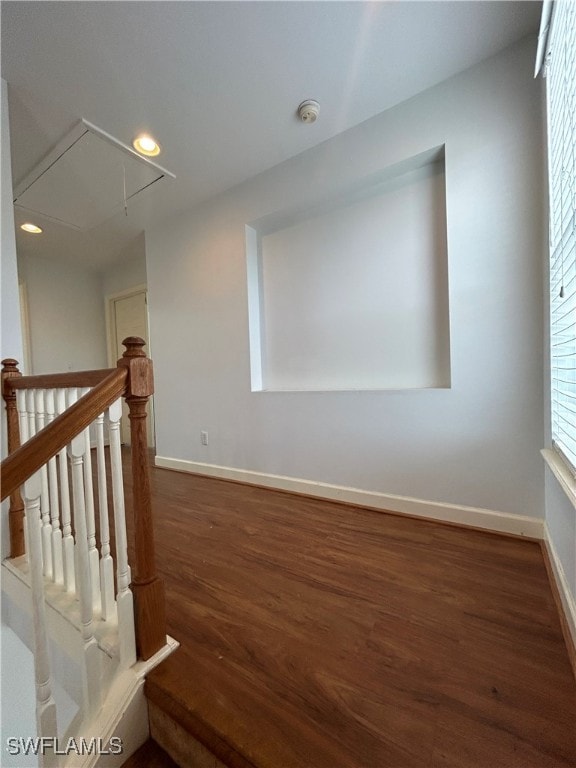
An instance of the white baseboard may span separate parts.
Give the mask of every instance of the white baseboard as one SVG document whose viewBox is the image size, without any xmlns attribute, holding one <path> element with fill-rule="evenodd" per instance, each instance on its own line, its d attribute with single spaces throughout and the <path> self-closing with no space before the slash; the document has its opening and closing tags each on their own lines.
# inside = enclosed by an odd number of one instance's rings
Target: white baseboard
<svg viewBox="0 0 576 768">
<path fill-rule="evenodd" d="M 562 605 L 563 612 L 566 624 L 571 636 L 575 649 L 576 647 L 576 604 L 575 597 L 572 593 L 561 562 L 549 532 L 548 526 L 545 524 L 543 540 L 547 551 L 555 582 Z"/>
<path fill-rule="evenodd" d="M 543 539 L 544 519 L 466 506 L 424 500 L 370 491 L 301 479 L 160 456 L 156 456 L 155 463 L 157 467 L 237 481 L 321 498 L 334 501 L 344 502 L 377 510 L 388 511 L 445 522 L 460 524 L 496 532 L 511 534 L 537 539 Z"/>
</svg>

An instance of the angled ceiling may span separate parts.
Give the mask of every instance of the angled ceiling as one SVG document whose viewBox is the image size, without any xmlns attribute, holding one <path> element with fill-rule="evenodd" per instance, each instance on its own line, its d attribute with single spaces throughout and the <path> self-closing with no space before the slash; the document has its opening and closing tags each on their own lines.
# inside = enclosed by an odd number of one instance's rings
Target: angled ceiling
<svg viewBox="0 0 576 768">
<path fill-rule="evenodd" d="M 282 2 L 54 2 L 2 1 L 2 76 L 9 84 L 13 177 L 15 187 L 82 117 L 128 145 L 139 132 L 149 131 L 164 147 L 159 161 L 178 175 L 170 184 L 137 196 L 126 217 L 121 213 L 85 233 L 71 231 L 49 221 L 41 238 L 17 233 L 18 252 L 68 256 L 101 270 L 114 261 L 123 246 L 150 223 L 186 209 L 349 128 L 479 62 L 538 29 L 541 2 L 407 2 Z M 312 97 L 321 103 L 320 119 L 312 125 L 302 125 L 295 116 L 299 102 Z"/>
</svg>

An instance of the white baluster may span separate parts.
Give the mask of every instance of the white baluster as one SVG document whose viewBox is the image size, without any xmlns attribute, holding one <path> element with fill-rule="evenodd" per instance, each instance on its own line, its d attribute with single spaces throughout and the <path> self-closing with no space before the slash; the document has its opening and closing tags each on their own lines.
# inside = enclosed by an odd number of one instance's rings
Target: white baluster
<svg viewBox="0 0 576 768">
<path fill-rule="evenodd" d="M 102 618 L 107 621 L 114 616 L 116 611 L 114 596 L 114 586 L 113 559 L 110 552 L 110 543 L 107 490 L 104 436 L 104 413 L 98 416 L 96 423 L 96 430 L 98 477 L 98 491 L 101 549 L 100 572 L 100 579 L 102 610 Z"/>
<path fill-rule="evenodd" d="M 36 416 L 35 406 L 36 398 L 36 393 L 34 389 L 26 390 L 26 408 L 28 420 L 28 439 L 32 438 L 37 433 Z M 42 524 L 39 519 L 38 524 L 41 529 Z M 26 541 L 27 551 L 28 553 L 28 544 Z M 43 550 L 41 555 L 43 563 Z M 26 530 L 28 534 L 28 524 Z"/>
<path fill-rule="evenodd" d="M 63 448 L 58 455 L 58 464 L 59 468 L 62 527 L 63 577 L 65 592 L 75 592 L 74 541 L 72 534 L 68 466 L 67 448 Z M 66 390 L 58 389 L 56 393 L 56 410 L 60 416 L 66 409 Z"/>
<path fill-rule="evenodd" d="M 133 597 L 129 587 L 130 581 L 130 573 L 127 554 L 127 543 L 122 466 L 120 431 L 120 420 L 122 413 L 122 400 L 118 399 L 109 409 L 109 435 L 113 498 L 116 547 L 117 579 L 117 603 L 119 634 L 120 665 L 123 669 L 132 666 L 136 660 L 134 620 Z"/>
<path fill-rule="evenodd" d="M 79 557 L 78 540 L 78 529 L 76 523 L 76 508 L 73 503 L 73 515 L 74 537 L 74 560 L 75 582 L 75 588 L 76 598 L 80 599 L 80 588 L 78 578 L 79 568 L 78 555 Z M 78 388 L 69 388 L 66 390 L 67 402 L 67 407 L 70 408 L 78 399 Z"/>
<path fill-rule="evenodd" d="M 29 438 L 29 426 L 27 404 L 27 394 L 26 390 L 17 390 L 17 404 L 19 416 L 20 436 L 21 444 L 25 443 Z M 25 553 L 24 557 L 28 560 L 28 533 L 26 515 L 24 510 L 23 526 L 25 545 Z"/>
<path fill-rule="evenodd" d="M 53 573 L 52 552 L 52 529 L 50 519 L 50 508 L 48 484 L 48 473 L 46 465 L 40 469 L 41 483 L 42 542 L 43 564 L 43 572 L 46 577 L 51 578 Z M 35 392 L 36 422 L 38 432 L 45 427 L 45 413 L 44 390 L 38 388 Z"/>
<path fill-rule="evenodd" d="M 77 558 L 76 580 L 80 603 L 80 609 L 84 650 L 83 678 L 84 710 L 85 716 L 91 716 L 101 704 L 100 677 L 100 668 L 98 646 L 93 631 L 93 613 L 91 572 L 88 554 L 83 464 L 86 451 L 86 442 L 84 432 L 72 441 L 69 448 L 72 468 L 72 481 Z"/>
<path fill-rule="evenodd" d="M 40 525 L 40 500 L 42 489 L 41 473 L 37 471 L 24 485 L 24 496 L 28 526 L 28 533 L 30 573 L 33 613 L 34 639 L 34 658 L 36 689 L 36 715 L 38 736 L 57 737 L 57 723 L 56 708 L 51 689 L 51 680 L 46 623 L 43 574 L 42 569 L 42 547 Z M 57 765 L 57 760 L 54 754 L 47 753 L 44 757 L 43 765 Z"/>
<path fill-rule="evenodd" d="M 101 611 L 99 556 L 96 544 L 95 513 L 92 467 L 90 429 L 87 427 L 84 433 L 86 444 L 86 451 L 84 461 L 84 478 L 87 532 L 89 560 L 91 571 L 92 595 L 94 610 Z M 90 391 L 87 388 L 82 390 L 81 395 L 85 394 Z"/>
<path fill-rule="evenodd" d="M 19 418 L 20 438 L 21 444 L 27 441 L 29 437 L 28 415 L 27 406 L 27 394 L 26 390 L 16 390 L 17 406 Z"/>
<path fill-rule="evenodd" d="M 54 583 L 63 584 L 63 564 L 62 533 L 60 525 L 60 517 L 57 461 L 56 456 L 48 461 L 48 476 L 50 507 L 51 531 L 52 560 L 53 570 L 52 576 Z M 54 390 L 50 389 L 45 391 L 45 400 L 46 420 L 49 425 L 54 420 L 55 414 L 55 394 Z"/>
<path fill-rule="evenodd" d="M 28 429 L 27 433 L 29 438 L 33 437 L 36 433 L 37 429 L 36 428 L 35 401 L 35 390 L 31 389 L 26 390 L 26 409 L 28 420 Z"/>
</svg>

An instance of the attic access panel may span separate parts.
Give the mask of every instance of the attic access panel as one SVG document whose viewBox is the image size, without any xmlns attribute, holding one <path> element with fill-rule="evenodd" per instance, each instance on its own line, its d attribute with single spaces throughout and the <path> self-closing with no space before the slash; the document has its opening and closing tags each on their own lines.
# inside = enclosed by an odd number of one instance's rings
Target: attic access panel
<svg viewBox="0 0 576 768">
<path fill-rule="evenodd" d="M 167 176 L 174 178 L 173 174 L 146 158 L 86 121 L 82 120 L 26 178 L 16 189 L 14 204 L 20 208 L 45 217 L 81 231 L 86 231 L 123 210 L 124 205 L 145 189 Z"/>
</svg>

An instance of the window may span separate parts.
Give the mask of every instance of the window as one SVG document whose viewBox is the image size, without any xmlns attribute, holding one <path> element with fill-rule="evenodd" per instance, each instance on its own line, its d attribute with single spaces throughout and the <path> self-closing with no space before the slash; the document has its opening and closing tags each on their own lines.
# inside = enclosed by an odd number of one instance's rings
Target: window
<svg viewBox="0 0 576 768">
<path fill-rule="evenodd" d="M 554 446 L 576 467 L 576 163 L 576 4 L 572 2 L 555 2 L 548 41 L 548 52 L 546 63 L 548 130 L 550 221 L 550 310 L 551 392 L 552 437 Z"/>
</svg>

